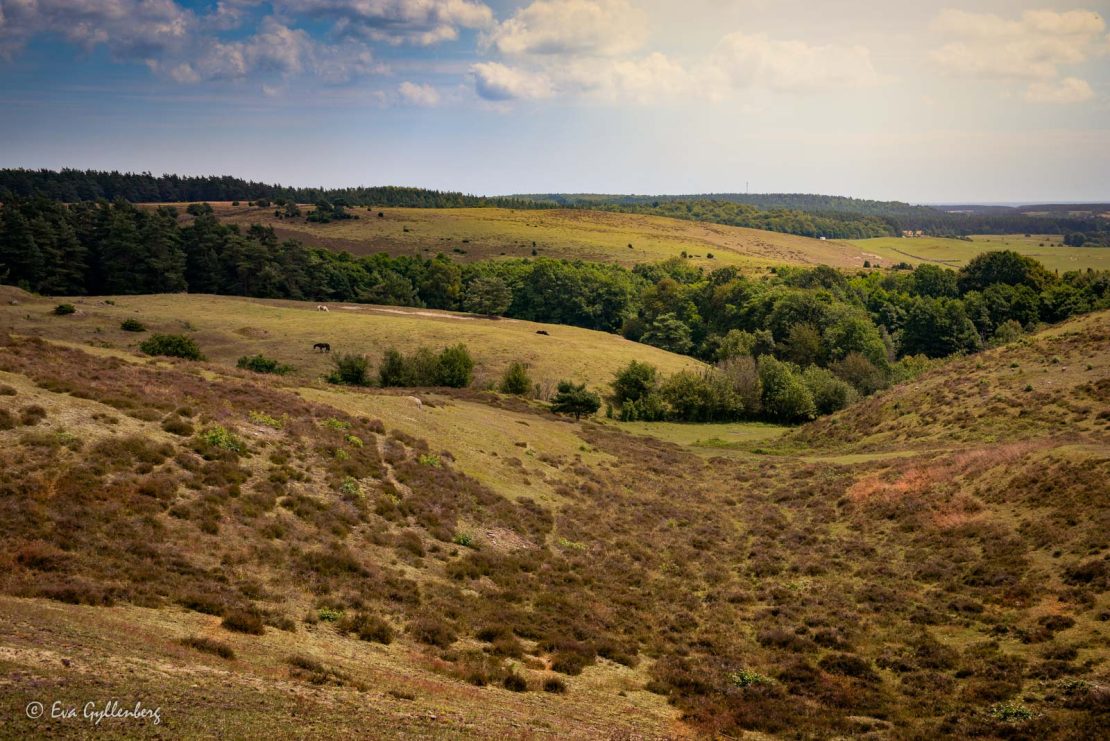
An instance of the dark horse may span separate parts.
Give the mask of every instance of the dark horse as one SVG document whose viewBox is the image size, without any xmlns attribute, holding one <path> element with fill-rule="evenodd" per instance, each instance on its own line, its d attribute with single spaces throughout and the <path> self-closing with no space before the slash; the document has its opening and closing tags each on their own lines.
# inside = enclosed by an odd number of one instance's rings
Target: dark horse
<svg viewBox="0 0 1110 741">
<path fill-rule="evenodd" d="M 316 343 L 313 347 L 314 351 L 318 351 L 326 353 L 330 353 L 330 344 L 326 343 Z"/>
</svg>

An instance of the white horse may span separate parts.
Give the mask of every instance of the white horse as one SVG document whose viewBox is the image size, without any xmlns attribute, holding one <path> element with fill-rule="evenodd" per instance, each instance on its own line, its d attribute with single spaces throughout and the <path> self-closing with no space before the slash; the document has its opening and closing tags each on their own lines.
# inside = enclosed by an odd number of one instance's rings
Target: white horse
<svg viewBox="0 0 1110 741">
<path fill-rule="evenodd" d="M 318 311 L 325 312 L 329 312 L 329 308 L 327 306 L 323 305 L 319 305 L 317 308 Z"/>
</svg>

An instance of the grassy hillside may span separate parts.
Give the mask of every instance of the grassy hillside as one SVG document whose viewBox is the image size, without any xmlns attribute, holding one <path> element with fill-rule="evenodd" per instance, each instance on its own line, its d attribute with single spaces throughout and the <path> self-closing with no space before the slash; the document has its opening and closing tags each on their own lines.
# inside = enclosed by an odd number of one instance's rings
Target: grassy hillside
<svg viewBox="0 0 1110 741">
<path fill-rule="evenodd" d="M 1051 270 L 1065 271 L 1093 269 L 1098 270 L 1110 270 L 1110 248 L 1098 247 L 1064 247 L 1060 235 L 1007 235 L 1003 236 L 974 236 L 967 240 L 929 237 L 921 238 L 890 238 L 855 240 L 848 243 L 862 251 L 874 265 L 877 260 L 883 265 L 888 266 L 901 262 L 913 265 L 929 262 L 957 269 L 978 255 L 988 251 L 1011 250 L 1036 259 Z"/>
<path fill-rule="evenodd" d="M 784 234 L 650 216 L 585 210 L 433 209 L 382 208 L 351 210 L 361 218 L 318 225 L 302 219 L 276 219 L 273 208 L 212 204 L 221 221 L 245 225 L 260 223 L 274 227 L 279 235 L 313 245 L 360 254 L 379 252 L 433 256 L 441 251 L 462 260 L 531 256 L 533 248 L 540 256 L 610 262 L 628 266 L 676 257 L 685 251 L 695 263 L 709 267 L 729 265 L 753 269 L 785 264 L 827 264 L 842 267 L 861 267 L 864 259 L 857 247 Z M 307 214 L 312 207 L 301 207 Z"/>
<path fill-rule="evenodd" d="M 143 359 L 112 331 L 129 311 L 170 323 L 167 296 L 80 306 L 84 314 L 53 318 L 35 303 L 3 307 L 0 352 L 0 657 L 8 681 L 0 702 L 11 735 L 64 735 L 86 730 L 75 721 L 32 722 L 23 712 L 30 701 L 109 699 L 160 707 L 166 734 L 353 736 L 739 737 L 745 730 L 780 736 L 906 738 L 1095 738 L 1103 734 L 1110 709 L 1109 560 L 1110 399 L 1106 385 L 1110 312 L 1085 317 L 1006 348 L 952 363 L 838 415 L 795 431 L 739 426 L 629 426 L 558 420 L 538 404 L 477 391 L 340 390 L 298 376 L 275 380 L 235 371 L 228 361 L 255 341 L 234 328 L 315 333 L 396 332 L 402 327 L 473 325 L 462 320 L 306 310 L 286 304 L 174 297 L 213 360 L 203 363 Z M 115 722 L 108 732 L 140 735 L 150 728 Z M 557 349 L 536 362 L 555 368 L 564 358 Z"/>
<path fill-rule="evenodd" d="M 0 305 L 0 330 L 93 346 L 100 351 L 134 351 L 150 332 L 187 333 L 196 340 L 210 360 L 232 366 L 240 356 L 261 353 L 296 367 L 292 377 L 301 382 L 317 380 L 333 368 L 330 356 L 313 351 L 315 342 L 329 342 L 333 353 L 367 354 L 376 365 L 387 347 L 412 348 L 425 344 L 436 349 L 462 342 L 468 345 L 477 362 L 475 373 L 478 386 L 497 380 L 511 361 L 528 363 L 533 380 L 551 387 L 565 377 L 596 386 L 608 385 L 613 373 L 633 359 L 644 359 L 669 372 L 699 365 L 696 360 L 623 339 L 619 336 L 572 327 L 409 308 L 330 304 L 328 313 L 318 311 L 315 303 L 176 294 L 155 296 L 89 297 L 69 299 L 79 311 L 69 317 L 57 317 L 50 313 L 59 300 L 25 299 L 18 306 Z M 121 331 L 120 323 L 129 317 L 143 321 L 149 333 Z"/>
</svg>

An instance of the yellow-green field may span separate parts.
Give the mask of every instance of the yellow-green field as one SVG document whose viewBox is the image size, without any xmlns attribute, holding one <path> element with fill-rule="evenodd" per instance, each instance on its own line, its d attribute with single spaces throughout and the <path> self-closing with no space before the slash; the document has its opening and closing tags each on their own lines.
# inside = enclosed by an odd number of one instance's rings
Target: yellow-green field
<svg viewBox="0 0 1110 741">
<path fill-rule="evenodd" d="M 888 238 L 856 240 L 847 243 L 861 250 L 871 263 L 888 267 L 899 262 L 911 264 L 934 263 L 957 269 L 978 255 L 988 251 L 1011 250 L 1036 259 L 1050 269 L 1062 272 L 1087 269 L 1110 270 L 1110 248 L 1090 247 L 1081 248 L 1064 246 L 1060 235 L 1035 235 L 1028 237 L 1021 235 L 984 235 L 970 237 L 970 241 L 965 240 L 928 237 L 920 238 Z"/>
<path fill-rule="evenodd" d="M 333 353 L 366 354 L 375 366 L 388 347 L 411 351 L 422 344 L 436 349 L 464 342 L 476 360 L 476 386 L 495 382 L 512 361 L 528 364 L 533 381 L 550 388 L 563 379 L 572 379 L 597 387 L 607 386 L 616 370 L 634 359 L 646 360 L 668 373 L 699 365 L 697 361 L 605 333 L 571 327 L 419 309 L 330 303 L 328 312 L 317 311 L 317 304 L 184 294 L 66 299 L 77 307 L 78 314 L 61 318 L 50 314 L 58 299 L 25 301 L 18 306 L 0 305 L 0 330 L 31 336 L 42 335 L 102 350 L 135 352 L 147 333 L 122 332 L 119 323 L 128 318 L 139 318 L 151 332 L 186 333 L 194 338 L 211 361 L 233 365 L 240 356 L 261 353 L 297 368 L 293 377 L 301 381 L 316 380 L 333 368 L 329 356 L 312 350 L 316 342 L 330 343 Z M 536 334 L 542 328 L 549 336 Z"/>
<path fill-rule="evenodd" d="M 660 261 L 686 253 L 692 263 L 708 268 L 734 266 L 753 273 L 783 265 L 829 265 L 844 269 L 862 268 L 867 260 L 875 267 L 931 262 L 957 268 L 984 251 L 1008 249 L 1036 258 L 1052 270 L 1110 269 L 1110 248 L 1075 248 L 1063 246 L 1060 235 L 1034 235 L 974 236 L 968 240 L 935 238 L 887 238 L 860 240 L 822 240 L 751 229 L 645 215 L 572 209 L 518 210 L 494 208 L 457 209 L 367 208 L 352 209 L 359 219 L 320 224 L 274 217 L 274 209 L 226 203 L 211 203 L 221 221 L 246 226 L 256 223 L 272 227 L 281 238 L 293 238 L 309 245 L 361 255 L 379 253 L 433 256 L 441 252 L 461 261 L 531 257 L 534 249 L 538 256 L 614 263 L 626 266 Z M 306 214 L 312 206 L 301 206 Z"/>
<path fill-rule="evenodd" d="M 311 245 L 360 254 L 381 252 L 430 256 L 443 252 L 461 260 L 531 257 L 534 248 L 538 256 L 611 262 L 627 266 L 658 261 L 686 254 L 695 263 L 709 268 L 730 265 L 752 270 L 787 264 L 826 264 L 846 268 L 863 267 L 862 251 L 852 245 L 758 230 L 643 215 L 584 210 L 435 209 L 381 208 L 352 210 L 360 219 L 320 224 L 308 223 L 303 219 L 277 219 L 273 209 L 213 203 L 216 214 L 223 222 L 244 225 L 258 223 L 273 227 L 282 238 L 294 238 Z"/>
</svg>

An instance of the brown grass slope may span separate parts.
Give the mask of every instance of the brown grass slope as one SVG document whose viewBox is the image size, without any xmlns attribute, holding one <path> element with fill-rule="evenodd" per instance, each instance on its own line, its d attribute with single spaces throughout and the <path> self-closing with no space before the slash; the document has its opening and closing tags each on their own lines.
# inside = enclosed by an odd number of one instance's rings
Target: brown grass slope
<svg viewBox="0 0 1110 741">
<path fill-rule="evenodd" d="M 607 425 L 559 421 L 538 406 L 471 391 L 438 393 L 443 409 L 483 420 L 475 429 L 436 422 L 434 447 L 397 429 L 407 409 L 372 391 L 304 393 L 233 373 L 220 363 L 147 362 L 11 337 L 0 348 L 0 593 L 1 711 L 12 735 L 92 733 L 78 722 L 34 723 L 22 714 L 27 702 L 112 695 L 162 705 L 168 734 L 250 737 L 297 728 L 300 736 L 647 736 L 760 733 L 804 738 L 1090 738 L 1104 735 L 1110 721 L 1108 436 L 1093 368 L 1106 367 L 1103 314 L 1035 336 L 1014 361 L 1005 349 L 964 360 L 876 400 L 881 405 L 915 404 L 904 431 L 926 438 L 915 454 L 896 459 L 885 454 L 906 448 L 898 426 L 867 438 L 872 403 L 794 433 L 776 454 L 711 459 Z M 970 425 L 935 391 L 979 368 L 1004 395 L 1064 376 L 1073 355 L 1087 358 L 1076 378 L 1045 403 L 1091 405 L 1089 425 L 1060 414 L 1035 416 L 998 435 L 1002 411 Z M 513 428 L 512 485 L 463 462 L 505 450 L 497 440 L 453 442 L 450 430 Z M 1009 383 L 1012 361 L 1042 375 Z M 116 722 L 108 733 L 139 736 L 150 729 Z M 91 666 L 128 667 L 104 679 Z M 866 453 L 833 463 L 844 449 Z"/>
</svg>

